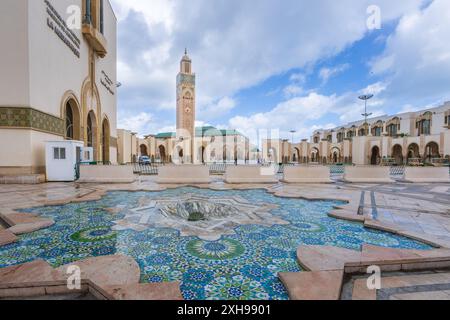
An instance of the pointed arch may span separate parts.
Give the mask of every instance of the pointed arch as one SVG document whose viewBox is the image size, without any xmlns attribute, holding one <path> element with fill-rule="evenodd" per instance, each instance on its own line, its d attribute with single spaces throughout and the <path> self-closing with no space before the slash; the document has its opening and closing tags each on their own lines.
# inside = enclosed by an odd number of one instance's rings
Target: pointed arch
<svg viewBox="0 0 450 320">
<path fill-rule="evenodd" d="M 105 162 L 109 162 L 110 160 L 110 131 L 111 133 L 109 118 L 105 115 L 103 116 L 102 127 L 101 139 L 102 147 L 102 161 Z"/>
<path fill-rule="evenodd" d="M 63 96 L 61 102 L 60 109 L 61 107 L 61 118 L 64 119 L 65 129 L 64 135 L 65 139 L 70 140 L 81 140 L 82 138 L 81 121 L 82 117 L 81 113 L 80 104 L 78 99 L 73 91 L 67 91 Z"/>
<path fill-rule="evenodd" d="M 81 104 L 82 114 L 86 116 L 83 117 L 83 132 L 85 145 L 91 144 L 94 148 L 94 160 L 98 161 L 100 158 L 99 147 L 102 143 L 101 138 L 101 130 L 97 130 L 97 128 L 102 129 L 102 118 L 99 116 L 102 115 L 102 110 L 100 97 L 98 89 L 95 83 L 91 82 L 88 76 L 83 82 L 81 90 Z M 88 135 L 88 120 L 91 121 L 90 125 L 93 129 Z M 95 119 L 95 123 L 96 124 L 92 123 Z M 92 111 L 93 113 L 93 118 L 92 115 Z"/>
<path fill-rule="evenodd" d="M 94 160 L 98 160 L 98 139 L 97 141 L 98 131 L 97 118 L 94 111 L 91 110 L 87 115 L 86 120 L 86 144 L 88 147 L 92 147 L 93 149 Z"/>
</svg>

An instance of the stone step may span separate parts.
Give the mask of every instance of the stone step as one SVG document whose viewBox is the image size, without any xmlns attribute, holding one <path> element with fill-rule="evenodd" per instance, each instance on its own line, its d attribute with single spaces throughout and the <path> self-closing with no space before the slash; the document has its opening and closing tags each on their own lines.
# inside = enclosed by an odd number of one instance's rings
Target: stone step
<svg viewBox="0 0 450 320">
<path fill-rule="evenodd" d="M 278 275 L 288 292 L 289 296 L 291 300 L 339 300 L 341 293 L 344 273 L 341 271 L 317 271 L 313 272 L 283 273 Z"/>
<path fill-rule="evenodd" d="M 306 270 L 311 271 L 322 271 L 343 270 L 347 262 L 359 262 L 361 259 L 361 252 L 337 247 L 327 246 L 301 246 L 297 251 L 297 256 L 299 264 Z"/>
<path fill-rule="evenodd" d="M 337 247 L 321 246 L 301 246 L 297 251 L 297 255 L 299 263 L 305 270 L 312 271 L 322 271 L 343 270 L 347 273 L 356 273 L 361 272 L 365 273 L 368 266 L 375 265 L 380 266 L 383 271 L 418 270 L 423 270 L 437 268 L 446 268 L 450 267 L 450 249 L 420 250 L 411 250 L 387 248 L 370 245 L 363 245 L 361 251 L 356 251 Z"/>
<path fill-rule="evenodd" d="M 24 223 L 15 225 L 8 229 L 6 229 L 17 235 L 21 235 L 33 232 L 50 227 L 51 226 L 55 223 L 54 221 L 50 219 L 40 218 L 35 218 L 35 222 Z"/>
<path fill-rule="evenodd" d="M 20 265 L 13 266 L 0 269 L 0 287 L 7 286 L 10 284 L 18 285 L 19 284 L 25 284 L 29 285 L 38 284 L 44 282 L 57 281 L 62 280 L 62 276 L 60 272 L 51 267 L 46 261 L 42 260 L 35 260 L 35 261 L 27 263 Z"/>
<path fill-rule="evenodd" d="M 180 282 L 171 282 L 169 283 L 158 283 L 138 284 L 134 284 L 122 286 L 109 286 L 102 289 L 113 299 L 116 300 L 184 300 L 180 288 Z"/>
<path fill-rule="evenodd" d="M 87 279 L 101 287 L 110 286 L 121 286 L 139 283 L 140 279 L 140 269 L 138 264 L 132 257 L 119 254 L 117 255 L 103 256 L 90 258 L 59 267 L 57 270 L 63 274 L 65 278 L 70 277 L 67 273 L 68 267 L 73 266 L 78 266 L 81 271 L 81 275 L 82 279 Z"/>
<path fill-rule="evenodd" d="M 0 184 L 22 184 L 27 185 L 46 183 L 46 176 L 43 174 L 33 174 L 31 175 L 6 175 L 0 176 Z"/>
<path fill-rule="evenodd" d="M 18 238 L 15 234 L 8 230 L 0 230 L 0 247 L 2 246 L 16 242 L 18 239 Z"/>
</svg>

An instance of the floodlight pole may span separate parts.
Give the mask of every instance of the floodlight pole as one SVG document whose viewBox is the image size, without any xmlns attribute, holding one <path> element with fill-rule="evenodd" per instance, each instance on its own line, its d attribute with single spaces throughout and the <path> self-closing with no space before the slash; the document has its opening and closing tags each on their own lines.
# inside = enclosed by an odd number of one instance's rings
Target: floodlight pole
<svg viewBox="0 0 450 320">
<path fill-rule="evenodd" d="M 368 113 L 367 110 L 367 101 L 374 97 L 374 95 L 370 94 L 365 95 L 359 96 L 359 99 L 364 101 L 365 103 L 365 113 L 361 115 L 365 117 L 365 125 L 367 122 L 367 118 L 372 115 L 372 113 Z"/>
<path fill-rule="evenodd" d="M 292 144 L 294 144 L 294 134 L 298 131 L 294 130 L 291 130 L 290 132 L 292 135 Z"/>
</svg>

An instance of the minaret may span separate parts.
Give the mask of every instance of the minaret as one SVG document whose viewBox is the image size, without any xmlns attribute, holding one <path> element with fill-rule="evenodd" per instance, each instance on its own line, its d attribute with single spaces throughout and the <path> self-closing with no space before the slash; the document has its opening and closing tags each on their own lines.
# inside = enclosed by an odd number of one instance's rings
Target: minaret
<svg viewBox="0 0 450 320">
<path fill-rule="evenodd" d="M 190 138 L 190 151 L 189 153 L 184 150 L 185 157 L 191 159 L 189 162 L 192 162 L 193 151 L 195 135 L 195 80 L 195 75 L 192 71 L 192 61 L 189 57 L 186 48 L 185 54 L 182 58 L 180 64 L 180 71 L 177 77 L 177 138 L 185 140 Z"/>
</svg>

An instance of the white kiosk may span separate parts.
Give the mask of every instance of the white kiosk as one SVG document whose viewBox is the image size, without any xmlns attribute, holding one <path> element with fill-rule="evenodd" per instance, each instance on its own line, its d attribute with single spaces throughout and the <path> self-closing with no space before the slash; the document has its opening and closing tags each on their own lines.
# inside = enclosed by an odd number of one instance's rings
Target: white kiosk
<svg viewBox="0 0 450 320">
<path fill-rule="evenodd" d="M 47 181 L 52 182 L 75 181 L 76 177 L 76 173 L 75 168 L 77 163 L 89 162 L 93 162 L 93 148 L 85 148 L 84 143 L 80 141 L 63 140 L 61 141 L 50 141 L 46 142 L 46 169 Z"/>
</svg>

